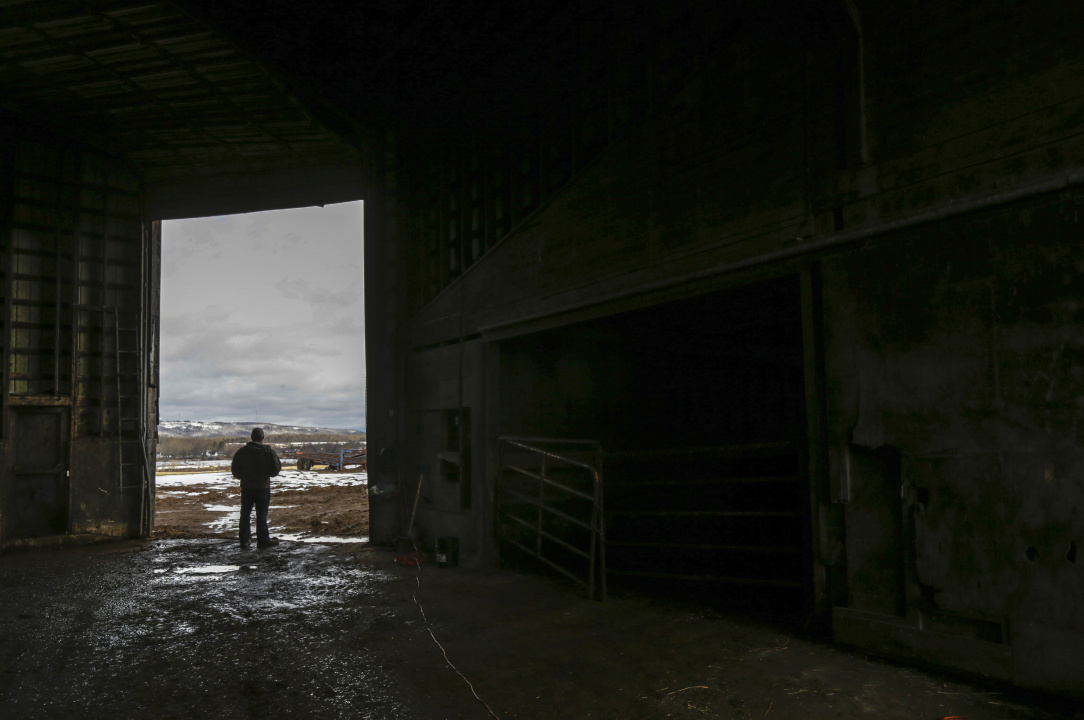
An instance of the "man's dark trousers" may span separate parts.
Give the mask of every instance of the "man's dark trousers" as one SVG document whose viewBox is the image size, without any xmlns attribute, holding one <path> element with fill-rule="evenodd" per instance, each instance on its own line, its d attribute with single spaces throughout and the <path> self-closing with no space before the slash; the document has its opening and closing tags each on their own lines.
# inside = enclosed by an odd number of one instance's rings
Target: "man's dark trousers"
<svg viewBox="0 0 1084 720">
<path fill-rule="evenodd" d="M 267 520 L 271 494 L 270 488 L 252 489 L 241 488 L 241 512 L 239 534 L 239 540 L 242 545 L 249 544 L 251 537 L 250 515 L 254 505 L 256 510 L 257 537 L 258 543 L 267 543 L 270 537 Z"/>
</svg>

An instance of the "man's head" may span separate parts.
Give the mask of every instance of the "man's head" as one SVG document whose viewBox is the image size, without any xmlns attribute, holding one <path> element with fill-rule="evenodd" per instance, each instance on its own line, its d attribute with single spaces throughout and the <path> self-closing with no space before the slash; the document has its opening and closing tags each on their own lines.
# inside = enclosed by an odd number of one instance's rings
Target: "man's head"
<svg viewBox="0 0 1084 720">
<path fill-rule="evenodd" d="M 251 433 L 251 437 L 252 441 L 258 442 L 262 442 L 265 436 L 264 431 L 262 428 L 257 427 L 252 429 Z"/>
</svg>

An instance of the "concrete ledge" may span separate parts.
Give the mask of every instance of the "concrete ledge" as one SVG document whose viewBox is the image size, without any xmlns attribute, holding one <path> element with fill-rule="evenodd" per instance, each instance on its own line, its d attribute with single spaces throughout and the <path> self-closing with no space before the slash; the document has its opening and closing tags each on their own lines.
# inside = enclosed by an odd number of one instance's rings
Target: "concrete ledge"
<svg viewBox="0 0 1084 720">
<path fill-rule="evenodd" d="M 1070 628 L 1053 626 L 1031 621 L 1017 621 L 1012 624 L 1011 640 L 1014 651 L 1015 666 L 1013 680 L 1015 684 L 1084 699 L 1084 636 Z"/>
<path fill-rule="evenodd" d="M 943 666 L 986 677 L 1009 682 L 1013 681 L 1012 649 L 1010 645 L 920 629 L 906 619 L 835 606 L 832 613 L 834 642 L 863 649 L 882 655 L 907 659 L 922 663 Z"/>
<path fill-rule="evenodd" d="M 113 535 L 86 533 L 79 534 L 71 534 L 44 536 L 40 537 L 12 539 L 0 542 L 0 554 L 13 551 L 82 546 L 108 542 L 116 542 L 128 539 Z"/>
</svg>

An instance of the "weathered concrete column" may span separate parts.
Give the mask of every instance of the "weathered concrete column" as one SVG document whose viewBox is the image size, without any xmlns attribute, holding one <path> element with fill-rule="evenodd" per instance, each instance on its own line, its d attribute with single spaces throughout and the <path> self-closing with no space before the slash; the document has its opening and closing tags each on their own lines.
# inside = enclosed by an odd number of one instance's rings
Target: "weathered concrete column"
<svg viewBox="0 0 1084 720">
<path fill-rule="evenodd" d="M 370 538 L 374 542 L 391 542 L 399 532 L 400 519 L 398 502 L 401 444 L 401 409 L 404 357 L 401 328 L 404 304 L 399 276 L 398 209 L 396 197 L 395 142 L 390 132 L 378 153 L 377 173 L 379 180 L 371 185 L 364 208 L 365 254 L 366 352 L 366 426 L 369 461 Z"/>
</svg>

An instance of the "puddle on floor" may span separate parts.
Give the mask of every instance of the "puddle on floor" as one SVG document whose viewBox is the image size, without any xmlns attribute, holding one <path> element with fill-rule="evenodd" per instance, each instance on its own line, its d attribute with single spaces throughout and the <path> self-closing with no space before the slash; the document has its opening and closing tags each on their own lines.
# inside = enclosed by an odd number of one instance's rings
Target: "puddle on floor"
<svg viewBox="0 0 1084 720">
<path fill-rule="evenodd" d="M 235 506 L 231 505 L 204 505 L 204 509 L 210 512 L 220 513 L 219 517 L 204 524 L 208 529 L 214 532 L 237 532 L 239 529 L 240 504 Z"/>
<path fill-rule="evenodd" d="M 369 540 L 368 536 L 340 536 L 320 535 L 304 536 L 300 534 L 280 533 L 275 533 L 272 528 L 272 534 L 276 537 L 283 541 L 289 541 L 311 543 L 367 543 Z"/>
<path fill-rule="evenodd" d="M 206 565 L 199 566 L 176 568 L 172 571 L 179 574 L 221 574 L 239 571 L 242 566 L 236 565 Z M 254 567 L 250 567 L 247 569 L 254 569 Z M 159 569 L 154 572 L 160 572 Z"/>
</svg>

